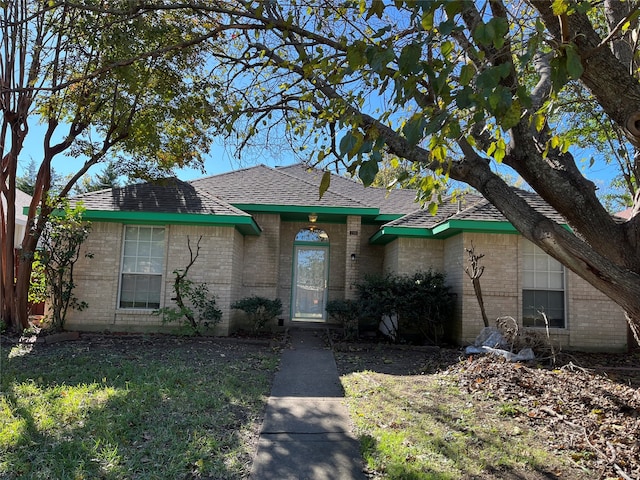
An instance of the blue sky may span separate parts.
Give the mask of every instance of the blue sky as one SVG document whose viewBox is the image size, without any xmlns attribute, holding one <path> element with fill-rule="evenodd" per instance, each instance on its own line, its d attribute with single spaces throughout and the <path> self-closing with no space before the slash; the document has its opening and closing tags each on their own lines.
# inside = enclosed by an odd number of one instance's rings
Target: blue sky
<svg viewBox="0 0 640 480">
<path fill-rule="evenodd" d="M 277 151 L 267 148 L 249 151 L 239 160 L 235 157 L 232 146 L 225 146 L 222 141 L 215 141 L 210 152 L 206 158 L 205 165 L 206 173 L 194 168 L 180 169 L 175 172 L 179 179 L 188 180 L 226 172 L 259 164 L 264 164 L 269 166 L 288 165 L 301 161 L 304 157 L 299 154 L 279 144 Z M 580 168 L 596 185 L 601 190 L 607 190 L 611 180 L 617 173 L 615 167 L 608 165 L 602 160 L 597 160 L 591 168 L 588 161 L 591 156 L 590 151 L 578 151 L 572 150 Z M 25 168 L 33 158 L 39 166 L 42 157 L 42 137 L 45 131 L 41 125 L 31 125 L 26 144 L 20 159 L 20 168 Z M 83 160 L 62 156 L 54 159 L 53 168 L 58 174 L 65 175 L 75 173 L 82 165 Z M 104 164 L 99 164 L 91 169 L 89 173 L 94 175 L 104 168 Z M 19 170 L 20 175 L 24 172 Z"/>
</svg>

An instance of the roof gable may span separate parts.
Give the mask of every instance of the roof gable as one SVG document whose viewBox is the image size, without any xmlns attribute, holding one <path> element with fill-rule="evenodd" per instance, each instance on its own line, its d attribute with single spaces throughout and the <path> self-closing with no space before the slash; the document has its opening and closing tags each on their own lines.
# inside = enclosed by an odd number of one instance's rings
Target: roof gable
<svg viewBox="0 0 640 480">
<path fill-rule="evenodd" d="M 222 198 L 231 204 L 244 206 L 251 205 L 308 206 L 358 208 L 369 208 L 370 206 L 358 199 L 351 198 L 333 190 L 327 191 L 320 199 L 318 185 L 305 179 L 290 175 L 278 169 L 260 165 L 259 166 L 243 169 L 191 181 L 191 184 Z"/>
<path fill-rule="evenodd" d="M 494 233 L 517 233 L 517 231 L 500 211 L 482 196 L 475 194 L 466 194 L 461 201 L 455 203 L 447 202 L 440 205 L 436 216 L 423 209 L 418 210 L 393 221 L 387 223 L 371 238 L 371 242 L 383 244 L 387 243 L 398 237 L 404 236 L 430 238 L 445 238 L 463 231 L 470 231 Z M 562 225 L 566 225 L 566 220 L 537 194 L 516 188 L 517 195 L 524 199 L 530 206 L 550 219 Z"/>
<path fill-rule="evenodd" d="M 404 214 L 414 211 L 418 206 L 416 199 L 416 191 L 408 189 L 395 189 L 389 190 L 385 188 L 367 187 L 355 180 L 331 173 L 330 185 L 327 192 L 337 194 L 357 201 L 373 208 L 378 208 L 381 215 Z M 318 192 L 324 172 L 301 163 L 275 169 L 278 171 L 312 184 Z"/>
</svg>

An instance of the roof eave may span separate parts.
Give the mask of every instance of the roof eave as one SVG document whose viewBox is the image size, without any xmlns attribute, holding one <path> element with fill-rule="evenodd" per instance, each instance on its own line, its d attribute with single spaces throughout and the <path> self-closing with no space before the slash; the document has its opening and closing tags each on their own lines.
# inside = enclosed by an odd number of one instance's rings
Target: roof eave
<svg viewBox="0 0 640 480">
<path fill-rule="evenodd" d="M 154 212 L 120 211 L 94 210 L 86 210 L 83 214 L 83 219 L 96 222 L 110 222 L 128 224 L 153 225 L 181 225 L 204 226 L 231 227 L 235 228 L 244 235 L 261 235 L 261 229 L 252 217 L 248 215 L 227 215 L 180 213 Z"/>
</svg>

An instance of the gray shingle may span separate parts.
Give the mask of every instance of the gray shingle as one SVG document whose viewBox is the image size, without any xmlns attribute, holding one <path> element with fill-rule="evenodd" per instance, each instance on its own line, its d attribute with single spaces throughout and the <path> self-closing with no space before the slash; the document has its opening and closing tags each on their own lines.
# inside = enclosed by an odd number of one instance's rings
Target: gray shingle
<svg viewBox="0 0 640 480">
<path fill-rule="evenodd" d="M 370 207 L 367 204 L 341 194 L 333 190 L 327 192 L 320 198 L 318 184 L 287 174 L 283 171 L 265 166 L 258 166 L 194 180 L 190 182 L 194 186 L 206 190 L 232 204 L 249 204 L 295 206 L 317 206 L 363 208 Z"/>
<path fill-rule="evenodd" d="M 335 193 L 365 204 L 370 207 L 378 208 L 381 214 L 402 214 L 410 212 L 418 208 L 415 190 L 405 189 L 398 189 L 388 190 L 384 188 L 365 187 L 356 181 L 336 174 L 332 174 L 328 192 Z M 278 171 L 303 180 L 312 184 L 318 189 L 323 175 L 323 170 L 311 168 L 301 163 L 283 167 L 277 167 Z"/>
<path fill-rule="evenodd" d="M 500 211 L 482 196 L 475 194 L 466 194 L 461 203 L 453 203 L 446 201 L 439 207 L 435 217 L 423 209 L 413 212 L 385 225 L 386 226 L 417 228 L 433 228 L 439 224 L 449 220 L 496 221 L 508 221 Z M 519 189 L 515 192 L 537 211 L 560 224 L 565 224 L 566 220 L 537 194 Z"/>
<path fill-rule="evenodd" d="M 74 197 L 73 201 L 82 201 L 86 210 L 125 211 L 170 213 L 203 214 L 246 216 L 249 215 L 198 187 L 174 178 L 168 178 L 157 182 L 149 183 L 134 184 L 123 187 L 87 193 Z"/>
</svg>

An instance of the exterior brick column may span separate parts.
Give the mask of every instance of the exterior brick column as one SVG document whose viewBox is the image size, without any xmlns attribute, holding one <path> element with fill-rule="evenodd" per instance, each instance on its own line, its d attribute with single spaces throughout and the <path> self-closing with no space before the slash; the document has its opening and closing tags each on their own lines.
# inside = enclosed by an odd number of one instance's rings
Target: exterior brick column
<svg viewBox="0 0 640 480">
<path fill-rule="evenodd" d="M 360 247 L 361 225 L 361 216 L 347 216 L 346 231 L 345 273 L 345 288 L 344 299 L 356 299 L 356 293 L 355 285 L 360 279 L 359 275 L 360 271 Z M 352 255 L 355 255 L 355 259 L 352 259 Z"/>
</svg>

